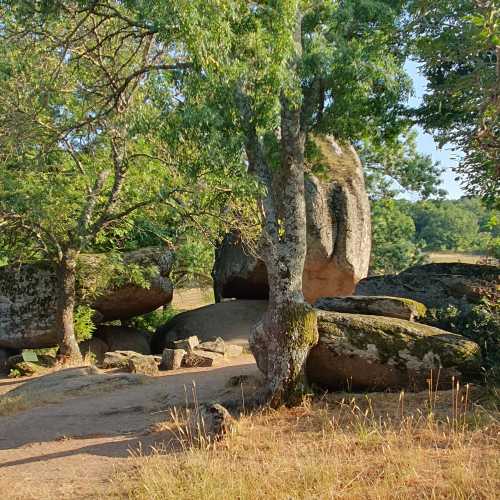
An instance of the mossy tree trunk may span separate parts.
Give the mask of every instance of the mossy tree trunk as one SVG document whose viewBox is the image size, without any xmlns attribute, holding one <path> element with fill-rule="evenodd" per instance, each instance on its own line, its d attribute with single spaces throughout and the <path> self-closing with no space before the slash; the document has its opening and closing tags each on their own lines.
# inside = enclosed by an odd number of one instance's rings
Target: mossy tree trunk
<svg viewBox="0 0 500 500">
<path fill-rule="evenodd" d="M 259 367 L 266 374 L 269 402 L 274 407 L 282 404 L 293 405 L 299 403 L 307 386 L 305 375 L 305 362 L 311 348 L 318 340 L 316 317 L 311 307 L 303 301 L 302 281 L 307 247 L 305 192 L 304 181 L 304 151 L 308 127 L 302 120 L 305 103 L 295 97 L 290 97 L 284 89 L 280 96 L 281 113 L 279 150 L 280 160 L 276 168 L 272 168 L 273 160 L 268 154 L 255 125 L 251 102 L 242 89 L 237 96 L 246 133 L 246 150 L 250 168 L 266 187 L 266 193 L 262 199 L 262 210 L 264 215 L 262 257 L 266 264 L 269 286 L 269 306 L 262 323 L 255 329 L 250 340 L 250 345 Z M 298 10 L 294 38 L 295 53 L 290 60 L 290 66 L 297 66 L 301 56 L 301 16 Z"/>
<path fill-rule="evenodd" d="M 74 315 L 76 288 L 76 266 L 77 252 L 71 249 L 67 249 L 63 252 L 57 268 L 58 290 L 57 313 L 57 326 L 59 337 L 59 355 L 60 361 L 64 364 L 77 364 L 82 362 L 82 358 L 75 335 L 74 322 Z"/>
</svg>

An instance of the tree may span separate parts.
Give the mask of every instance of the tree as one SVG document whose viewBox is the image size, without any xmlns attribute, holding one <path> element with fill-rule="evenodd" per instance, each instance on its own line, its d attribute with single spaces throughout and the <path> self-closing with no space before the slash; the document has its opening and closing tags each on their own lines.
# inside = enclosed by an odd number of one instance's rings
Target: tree
<svg viewBox="0 0 500 500">
<path fill-rule="evenodd" d="M 4 2 L 0 5 L 2 17 L 0 72 L 0 221 L 2 235 L 13 256 L 24 259 L 45 257 L 55 264 L 59 283 L 57 318 L 60 335 L 60 356 L 63 361 L 72 362 L 81 360 L 74 332 L 76 264 L 80 252 L 98 247 L 109 247 L 145 220 L 159 233 L 167 218 L 183 219 L 179 227 L 205 226 L 198 219 L 212 215 L 209 210 L 231 204 L 232 186 L 236 185 L 241 161 L 238 150 L 232 161 L 226 141 L 223 165 L 214 151 L 214 137 L 195 147 L 185 136 L 173 139 L 167 115 L 174 114 L 178 97 L 174 94 L 176 73 L 189 67 L 182 57 L 173 56 L 166 44 L 157 42 L 154 32 L 131 21 L 121 3 L 111 1 L 89 11 L 76 1 L 58 5 L 56 11 L 39 9 L 39 3 Z M 156 99 L 161 88 L 161 105 Z M 227 168 L 234 174 L 228 178 Z"/>
<path fill-rule="evenodd" d="M 500 46 L 499 23 L 500 8 L 495 0 L 458 0 L 451 2 L 444 0 L 429 1 L 423 0 L 413 0 L 410 4 L 412 16 L 410 27 L 414 37 L 413 54 L 422 64 L 421 69 L 428 81 L 427 89 L 422 105 L 417 111 L 417 119 L 425 128 L 433 133 L 440 144 L 450 143 L 465 153 L 456 171 L 463 176 L 466 189 L 472 194 L 481 195 L 489 204 L 498 206 L 500 198 Z"/>
<path fill-rule="evenodd" d="M 401 103 L 409 92 L 409 81 L 402 68 L 404 56 L 401 50 L 400 16 L 402 12 L 400 2 L 371 0 L 331 2 L 281 0 L 276 2 L 210 1 L 134 2 L 141 21 L 155 26 L 161 38 L 177 34 L 179 52 L 190 54 L 194 69 L 179 80 L 185 112 L 202 120 L 209 116 L 208 128 L 214 128 L 240 140 L 245 152 L 249 174 L 258 180 L 264 191 L 260 199 L 263 228 L 260 248 L 267 268 L 270 288 L 269 308 L 262 325 L 253 333 L 252 348 L 260 366 L 266 373 L 271 404 L 290 403 L 305 390 L 304 360 L 317 338 L 315 314 L 302 298 L 302 277 L 306 248 L 304 177 L 307 173 L 308 147 L 315 134 L 332 134 L 342 141 L 369 138 L 379 143 L 399 135 L 404 125 Z"/>
<path fill-rule="evenodd" d="M 416 241 L 416 234 L 415 225 L 411 216 L 407 214 L 401 202 L 393 199 L 383 199 L 372 202 L 372 251 L 370 269 L 374 274 L 385 274 L 396 273 L 410 266 L 422 261 L 422 253 Z"/>
<path fill-rule="evenodd" d="M 409 210 L 414 219 L 417 232 L 417 239 L 422 241 L 427 250 L 440 250 L 469 251 L 477 249 L 477 245 L 479 236 L 479 227 L 477 219 L 473 213 L 461 207 L 457 204 L 451 201 L 444 201 L 439 203 L 423 202 L 417 204 Z"/>
<path fill-rule="evenodd" d="M 437 163 L 432 161 L 430 155 L 420 153 L 417 148 L 415 130 L 407 129 L 399 136 L 390 141 L 378 144 L 368 139 L 359 142 L 358 149 L 365 173 L 367 189 L 372 200 L 389 199 L 394 197 L 404 191 L 409 191 L 416 194 L 425 199 L 434 196 L 442 197 L 447 193 L 439 187 L 441 183 L 440 176 L 444 170 Z"/>
</svg>

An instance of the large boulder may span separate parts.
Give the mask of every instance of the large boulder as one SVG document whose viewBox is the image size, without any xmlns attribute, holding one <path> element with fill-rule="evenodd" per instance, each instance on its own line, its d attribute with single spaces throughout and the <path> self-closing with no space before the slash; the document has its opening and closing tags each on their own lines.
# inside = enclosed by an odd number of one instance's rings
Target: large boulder
<svg viewBox="0 0 500 500">
<path fill-rule="evenodd" d="M 331 138 L 315 139 L 319 159 L 312 167 L 312 173 L 306 177 L 305 190 L 307 217 L 307 252 L 303 280 L 304 297 L 311 303 L 320 297 L 352 294 L 358 281 L 367 275 L 371 245 L 370 205 L 365 188 L 361 163 L 353 147 L 340 145 Z M 264 262 L 257 257 L 258 252 L 251 252 L 245 246 L 237 231 L 226 236 L 216 252 L 216 259 L 213 272 L 215 298 L 217 302 L 225 298 L 250 299 L 268 299 L 267 271 Z"/>
<path fill-rule="evenodd" d="M 375 276 L 366 278 L 360 281 L 356 288 L 356 295 L 383 296 L 389 296 L 409 298 L 424 304 L 429 308 L 440 309 L 453 305 L 459 309 L 478 302 L 484 297 L 498 297 L 498 292 L 500 288 L 500 268 L 492 266 L 456 263 L 436 263 L 412 267 L 396 275 Z"/>
<path fill-rule="evenodd" d="M 202 343 L 218 337 L 231 344 L 246 345 L 253 325 L 259 321 L 267 308 L 267 301 L 237 300 L 218 303 L 182 313 L 174 317 L 164 325 L 158 328 L 152 338 L 151 347 L 153 353 L 162 353 L 165 348 L 175 349 L 175 341 L 188 338 L 196 335 Z"/>
<path fill-rule="evenodd" d="M 431 372 L 433 387 L 445 388 L 451 386 L 453 377 L 464 380 L 473 379 L 480 374 L 481 358 L 479 345 L 461 336 L 428 326 L 400 319 L 368 315 L 327 312 L 318 310 L 318 320 L 319 342 L 311 351 L 307 361 L 306 369 L 309 381 L 327 389 L 381 390 L 406 388 L 419 390 L 426 388 Z"/>
<path fill-rule="evenodd" d="M 151 354 L 150 344 L 151 336 L 148 332 L 129 327 L 117 326 L 101 325 L 94 331 L 93 339 L 97 338 L 105 342 L 109 351 L 133 351 L 145 355 Z"/>
<path fill-rule="evenodd" d="M 172 299 L 173 287 L 168 277 L 173 263 L 172 253 L 158 248 L 147 248 L 118 255 L 96 254 L 83 254 L 79 257 L 77 269 L 77 296 L 78 304 L 90 305 L 96 311 L 95 322 L 102 322 L 120 319 L 126 319 L 149 312 L 169 303 Z M 16 265 L 0 267 L 0 348 L 42 348 L 56 345 L 58 339 L 55 319 L 57 295 L 57 282 L 54 270 L 46 261 L 33 264 Z"/>
<path fill-rule="evenodd" d="M 375 296 L 345 296 L 343 297 L 327 297 L 319 299 L 315 302 L 314 307 L 318 309 L 335 312 L 340 312 L 360 314 L 369 314 L 403 319 L 411 321 L 426 317 L 427 308 L 422 304 L 413 300 L 399 297 Z"/>
</svg>

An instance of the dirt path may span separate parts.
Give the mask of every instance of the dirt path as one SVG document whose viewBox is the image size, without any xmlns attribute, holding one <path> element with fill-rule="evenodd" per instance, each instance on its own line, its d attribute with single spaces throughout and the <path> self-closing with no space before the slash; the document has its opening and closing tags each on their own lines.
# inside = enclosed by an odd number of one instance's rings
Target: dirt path
<svg viewBox="0 0 500 500">
<path fill-rule="evenodd" d="M 223 366 L 185 370 L 181 370 L 152 378 L 143 384 L 104 393 L 66 399 L 58 403 L 31 409 L 11 416 L 0 417 L 0 498 L 5 499 L 28 499 L 105 498 L 116 469 L 122 469 L 132 463 L 131 453 L 149 453 L 153 448 L 161 446 L 161 434 L 150 432 L 153 424 L 164 421 L 169 407 L 185 405 L 194 387 L 199 401 L 232 400 L 242 397 L 240 388 L 228 388 L 226 384 L 231 376 L 258 373 L 251 356 L 242 356 Z M 1 380 L 0 390 L 12 387 L 17 383 Z"/>
</svg>

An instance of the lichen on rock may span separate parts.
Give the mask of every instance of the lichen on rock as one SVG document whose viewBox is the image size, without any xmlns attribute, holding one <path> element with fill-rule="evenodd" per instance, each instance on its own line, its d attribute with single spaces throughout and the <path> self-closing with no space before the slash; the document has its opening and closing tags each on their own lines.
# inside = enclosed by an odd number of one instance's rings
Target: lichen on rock
<svg viewBox="0 0 500 500">
<path fill-rule="evenodd" d="M 307 365 L 307 373 L 310 380 L 328 388 L 343 388 L 347 387 L 380 389 L 408 387 L 420 388 L 425 387 L 430 370 L 440 374 L 442 385 L 450 385 L 452 375 L 466 379 L 470 379 L 480 375 L 481 357 L 479 346 L 461 336 L 428 326 L 399 319 L 376 316 L 318 311 L 318 328 L 320 336 L 318 344 L 311 352 Z"/>
</svg>

